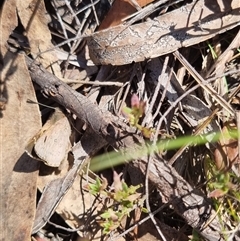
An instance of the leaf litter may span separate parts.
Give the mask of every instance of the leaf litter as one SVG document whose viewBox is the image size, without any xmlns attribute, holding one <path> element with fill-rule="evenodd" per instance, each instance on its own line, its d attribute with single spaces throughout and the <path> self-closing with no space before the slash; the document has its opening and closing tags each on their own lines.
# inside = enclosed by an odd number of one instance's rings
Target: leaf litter
<svg viewBox="0 0 240 241">
<path fill-rule="evenodd" d="M 159 169 L 154 168 L 156 155 L 149 159 L 148 172 L 145 168 L 144 160 L 133 160 L 132 163 L 113 168 L 123 173 L 122 179 L 130 185 L 146 184 L 144 174 L 151 182 L 150 188 L 146 186 L 139 189 L 139 193 L 147 192 L 146 201 L 148 208 L 155 216 L 144 214 L 138 206 L 130 216 L 126 215 L 116 230 L 110 227 L 116 227 L 117 213 L 124 205 L 114 204 L 114 211 L 109 219 L 105 220 L 105 226 L 111 230 L 110 236 L 101 230 L 101 213 L 112 206 L 100 194 L 96 197 L 90 194 L 88 188 L 89 182 L 95 184 L 96 177 L 87 169 L 89 160 L 100 151 L 107 153 L 122 148 L 120 140 L 113 146 L 111 127 L 115 132 L 114 139 L 123 133 L 142 139 L 142 134 L 136 131 L 136 126 L 153 130 L 153 135 L 148 136 L 153 143 L 162 139 L 206 133 L 225 132 L 226 125 L 236 128 L 238 120 L 235 116 L 239 102 L 239 53 L 240 39 L 237 27 L 239 23 L 239 1 L 219 1 L 215 4 L 204 5 L 202 0 L 197 2 L 203 6 L 191 9 L 200 18 L 194 22 L 198 35 L 189 39 L 190 43 L 178 45 L 191 47 L 184 48 L 177 53 L 172 40 L 162 41 L 161 48 L 168 42 L 167 52 L 158 49 L 145 38 L 154 28 L 165 27 L 170 32 L 178 27 L 172 24 L 175 12 L 183 12 L 188 19 L 192 2 L 189 6 L 185 1 L 174 1 L 170 5 L 169 1 L 146 2 L 146 9 L 142 2 L 126 1 L 127 6 L 134 6 L 129 13 L 119 0 L 113 4 L 100 2 L 56 1 L 46 2 L 36 1 L 14 4 L 4 3 L 1 14 L 2 30 L 3 35 L 1 47 L 5 72 L 8 64 L 12 61 L 11 72 L 16 71 L 13 60 L 18 54 L 11 53 L 12 58 L 7 58 L 9 51 L 13 51 L 17 48 L 25 51 L 42 64 L 42 68 L 46 69 L 67 83 L 70 87 L 87 97 L 81 110 L 81 99 L 79 109 L 73 116 L 71 141 L 73 147 L 67 155 L 63 169 L 49 168 L 42 163 L 36 185 L 36 172 L 32 172 L 32 193 L 28 201 L 15 203 L 15 207 L 23 211 L 22 204 L 29 203 L 28 210 L 34 213 L 36 188 L 43 192 L 38 204 L 34 223 L 33 218 L 25 222 L 26 236 L 20 240 L 30 240 L 30 230 L 33 224 L 32 233 L 36 239 L 49 238 L 52 234 L 47 223 L 55 212 L 59 214 L 69 226 L 60 230 L 58 223 L 53 224 L 55 236 L 62 240 L 76 240 L 80 237 L 89 240 L 127 239 L 152 240 L 186 240 L 196 238 L 195 230 L 206 240 L 224 240 L 224 235 L 228 235 L 228 240 L 236 240 L 239 218 L 239 143 L 233 139 L 224 140 L 225 136 L 216 144 L 210 142 L 202 146 L 192 146 L 188 144 L 177 150 L 157 153 Z M 24 103 L 24 111 L 32 106 L 31 116 L 39 116 L 36 106 L 27 104 L 26 98 L 35 99 L 33 93 L 22 99 L 22 93 L 10 86 L 4 78 L 1 82 L 1 99 L 5 106 L 1 109 L 1 125 L 4 131 L 19 128 L 20 122 L 9 129 L 2 124 L 11 103 L 15 105 L 12 109 Z M 128 119 L 121 114 L 124 107 L 131 107 L 131 98 L 136 95 L 140 103 L 144 103 L 144 112 L 131 127 Z M 60 81 L 57 89 L 40 87 L 45 96 L 56 99 L 64 107 L 71 106 L 71 97 L 74 92 L 69 92 L 70 98 L 66 99 L 64 91 L 59 92 Z M 87 105 L 88 100 L 99 105 L 101 109 L 98 120 L 101 124 L 101 116 L 112 123 L 108 129 L 94 129 L 91 111 L 95 111 L 94 105 Z M 39 132 L 39 127 L 29 136 L 26 132 L 15 134 L 15 141 L 11 142 L 10 135 L 5 135 L 15 149 L 22 137 L 26 140 L 22 144 L 26 148 L 27 142 Z M 106 51 L 113 51 L 107 44 L 98 44 L 95 51 L 89 42 L 97 41 L 96 36 L 101 40 L 114 45 L 114 59 Z M 111 168 L 102 174 L 111 187 L 113 173 Z M 134 12 L 136 16 L 117 27 L 113 26 Z M 6 20 L 5 11 L 10 12 L 15 20 L 14 25 Z M 215 19 L 209 18 L 205 23 L 200 11 L 210 15 L 215 13 Z M 13 181 L 20 180 L 14 175 L 18 172 L 10 167 L 8 175 L 12 175 Z M 219 162 L 226 161 L 224 171 L 219 174 Z M 98 62 L 116 64 L 123 66 L 97 66 Z M 162 8 L 145 12 L 151 5 L 157 4 Z M 202 204 L 206 210 L 193 206 L 196 201 Z M 192 213 L 186 208 L 180 208 L 183 203 L 192 207 Z M 9 227 L 20 227 L 17 218 Z M 122 40 L 128 51 L 119 45 L 115 40 Z M 63 133 L 63 128 L 61 124 L 54 133 Z M 30 84 L 20 78 L 25 90 Z M 122 142 L 127 147 L 131 141 L 123 138 Z M 66 149 L 56 140 L 56 148 Z M 140 42 L 134 38 L 139 35 L 145 36 Z M 117 119 L 106 113 L 108 111 L 118 115 Z M 212 203 L 207 203 L 205 196 L 212 197 Z M 107 85 L 89 85 L 90 81 Z M 15 93 L 19 100 L 10 102 Z M 116 82 L 122 83 L 121 87 L 108 83 Z M 81 119 L 80 111 L 82 111 L 87 125 Z M 5 210 L 10 219 L 16 216 Z M 19 235 L 23 232 L 16 228 L 14 234 Z M 117 8 L 121 16 L 114 19 Z M 34 85 L 37 96 L 41 95 L 38 88 Z M 27 172 L 26 163 L 22 165 L 23 172 Z M 15 193 L 17 200 L 21 200 L 21 194 Z M 166 18 L 173 19 L 170 23 L 163 22 Z M 130 47 L 133 42 L 139 43 L 137 51 L 134 44 Z M 20 190 L 25 193 L 28 188 L 23 186 Z M 215 51 L 218 56 L 217 60 L 213 58 Z M 147 54 L 143 50 L 145 46 L 149 50 Z M 9 228 L 3 233 L 9 236 Z M 129 64 L 134 60 L 143 62 Z M 66 143 L 70 137 L 63 136 Z M 21 119 L 26 124 L 27 116 Z M 19 153 L 24 154 L 24 150 L 19 148 Z M 28 63 L 32 79 L 31 64 Z M 5 178 L 2 185 L 8 185 Z M 149 222 L 143 232 L 143 225 Z M 167 57 L 162 55 L 175 52 Z M 137 228 L 136 223 L 144 223 Z M 183 37 L 188 33 L 182 30 Z M 166 179 L 165 188 L 163 183 L 162 179 Z M 7 159 L 15 160 L 13 155 Z M 163 40 L 163 34 L 157 37 Z M 88 36 L 87 45 L 84 36 Z M 15 78 L 10 74 L 10 81 Z M 30 122 L 27 126 L 34 128 Z M 8 149 L 2 148 L 4 154 Z M 171 182 L 174 177 L 177 183 Z M 1 136 L 1 146 L 4 140 Z M 14 187 L 13 182 L 8 187 Z M 158 207 L 163 209 L 157 212 Z M 152 25 L 147 29 L 148 24 Z"/>
</svg>

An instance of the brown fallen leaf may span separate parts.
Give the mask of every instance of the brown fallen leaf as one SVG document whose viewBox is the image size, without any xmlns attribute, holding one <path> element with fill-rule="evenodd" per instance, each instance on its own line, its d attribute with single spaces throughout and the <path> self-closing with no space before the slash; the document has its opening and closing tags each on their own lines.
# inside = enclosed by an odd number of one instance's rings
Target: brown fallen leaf
<svg viewBox="0 0 240 241">
<path fill-rule="evenodd" d="M 40 137 L 36 141 L 34 146 L 34 150 L 38 157 L 47 165 L 53 167 L 59 167 L 62 162 L 66 157 L 70 148 L 70 143 L 69 138 L 71 134 L 71 127 L 67 117 L 63 113 L 60 109 L 56 109 L 55 111 L 48 121 L 46 122 L 41 131 Z"/>
<path fill-rule="evenodd" d="M 1 41 L 0 46 L 0 52 L 2 55 L 3 56 L 5 55 L 7 51 L 6 47 L 5 43 L 6 44 L 10 34 L 14 30 L 17 25 L 18 21 L 17 20 L 16 5 L 16 1 L 12 0 L 8 0 L 10 1 L 5 1 L 2 7 L 0 14 L 1 15 L 0 18 Z"/>
<path fill-rule="evenodd" d="M 24 26 L 28 39 L 33 57 L 37 57 L 38 54 L 54 47 L 51 41 L 52 37 L 50 31 L 48 27 L 48 23 L 50 22 L 50 18 L 47 14 L 43 0 L 27 0 L 25 1 L 16 1 L 16 10 L 23 26 Z M 57 77 L 62 77 L 56 53 L 52 50 L 41 55 L 41 58 L 38 59 L 44 67 L 53 72 Z"/>
<path fill-rule="evenodd" d="M 134 6 L 133 1 L 129 0 L 115 0 L 110 10 L 102 22 L 98 29 L 98 31 L 109 28 L 110 27 L 115 26 L 122 23 L 122 20 L 126 17 L 132 14 L 137 11 L 136 7 Z M 155 0 L 136 0 L 136 3 L 141 7 L 145 6 L 150 3 L 154 1 Z"/>
<path fill-rule="evenodd" d="M 103 64 L 122 65 L 134 62 L 144 61 L 145 59 L 154 58 L 169 53 L 173 52 L 180 48 L 194 45 L 204 41 L 238 26 L 240 21 L 239 9 L 240 5 L 239 0 L 227 1 L 229 0 L 223 0 L 225 6 L 217 4 L 211 5 L 209 1 L 199 0 L 185 5 L 185 6 L 141 23 L 128 26 L 128 23 L 112 27 L 95 33 L 87 38 L 88 42 L 90 57 L 95 64 Z"/>
<path fill-rule="evenodd" d="M 30 105 L 27 101 L 28 98 L 35 100 L 35 93 L 25 62 L 24 56 L 11 53 L 5 50 L 5 54 L 3 60 L 3 67 L 1 76 L 4 81 L 4 87 L 3 94 L 7 100 L 5 108 L 0 119 L 0 147 L 1 163 L 0 174 L 1 178 L 0 182 L 1 188 L 1 204 L 0 208 L 1 212 L 1 240 L 14 240 L 29 241 L 31 237 L 31 229 L 35 213 L 36 201 L 36 184 L 38 173 L 38 162 L 29 157 L 24 151 L 25 146 L 27 142 L 34 134 L 40 130 L 41 126 L 41 122 L 40 113 L 37 105 Z"/>
<path fill-rule="evenodd" d="M 224 196 L 227 192 L 228 191 L 224 191 L 221 189 L 216 189 L 212 191 L 208 194 L 209 199 L 210 198 L 218 198 Z"/>
<path fill-rule="evenodd" d="M 222 130 L 222 137 L 219 141 L 218 146 L 214 152 L 216 166 L 218 170 L 225 170 L 223 171 L 229 170 L 236 161 L 237 161 L 238 157 L 238 143 L 236 139 L 230 138 L 229 133 L 227 126 L 224 126 Z"/>
</svg>

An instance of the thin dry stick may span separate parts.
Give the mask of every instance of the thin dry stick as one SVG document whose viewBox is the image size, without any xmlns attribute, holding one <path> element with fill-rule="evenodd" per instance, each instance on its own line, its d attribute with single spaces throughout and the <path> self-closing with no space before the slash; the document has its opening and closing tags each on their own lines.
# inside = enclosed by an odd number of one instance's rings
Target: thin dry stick
<svg viewBox="0 0 240 241">
<path fill-rule="evenodd" d="M 146 172 L 145 182 L 146 198 L 146 206 L 149 213 L 149 215 L 159 234 L 163 241 L 166 241 L 166 239 L 161 230 L 154 217 L 153 213 L 152 213 L 149 201 L 149 174 L 150 164 L 152 161 L 152 157 L 153 153 L 151 153 L 148 158 L 148 160 Z"/>
<path fill-rule="evenodd" d="M 90 14 L 91 13 L 91 9 L 90 9 L 93 5 L 97 4 L 100 0 L 95 1 L 95 2 L 88 5 L 81 9 L 73 15 L 75 16 L 81 12 L 86 11 L 84 10 L 89 9 L 87 13 L 85 13 L 85 17 L 82 23 L 81 22 L 81 27 L 79 28 L 75 37 L 67 39 L 68 40 L 63 41 L 63 42 L 56 45 L 52 48 L 50 48 L 36 55 L 35 60 L 43 54 L 51 51 L 66 44 L 68 44 L 72 42 L 74 42 L 72 45 L 71 49 L 70 54 L 74 52 L 75 50 L 79 45 L 79 43 L 83 38 L 91 36 L 91 34 L 84 34 L 82 35 L 81 33 L 87 18 Z M 71 11 L 70 7 L 69 10 Z M 67 4 L 66 5 L 69 7 Z M 79 24 L 80 26 L 80 23 Z"/>
<path fill-rule="evenodd" d="M 139 96 L 143 98 L 143 101 L 145 101 L 145 95 L 147 99 L 147 101 L 149 100 L 146 95 L 146 87 L 145 89 L 146 84 L 144 80 L 145 80 L 147 68 L 147 66 L 146 64 L 143 70 L 141 70 L 141 78 L 139 82 L 137 82 L 142 84 L 138 85 L 138 89 L 137 92 Z M 139 79 L 138 76 L 137 79 Z"/>
<path fill-rule="evenodd" d="M 156 130 L 156 132 L 154 136 L 154 144 L 156 144 L 158 138 L 158 134 L 160 130 L 161 126 L 162 125 L 158 123 Z M 163 99 L 165 96 L 167 89 L 169 82 L 170 84 L 171 75 L 169 75 L 169 77 L 165 87 L 163 95 L 160 101 L 160 103 L 162 103 Z M 159 109 L 160 109 L 161 104 L 157 107 L 159 107 Z M 165 121 L 167 122 L 166 118 Z M 157 111 L 156 113 L 156 114 L 158 113 Z M 157 110 L 158 112 L 159 110 Z M 155 116 L 154 117 L 155 119 Z"/>
<path fill-rule="evenodd" d="M 95 7 L 95 5 L 94 5 L 92 0 L 91 1 L 92 6 L 90 7 L 92 7 L 95 18 L 95 19 L 98 27 L 100 24 L 99 23 L 99 19 L 98 19 Z"/>
<path fill-rule="evenodd" d="M 75 14 L 74 11 L 73 14 L 75 16 L 79 13 L 87 9 L 90 9 L 87 11 L 89 12 L 85 13 L 85 17 L 82 22 L 81 25 L 81 27 L 79 28 L 75 37 L 68 39 L 59 44 L 55 45 L 55 47 L 48 49 L 38 54 L 35 59 L 36 59 L 42 55 L 43 54 L 51 51 L 66 44 L 70 45 L 69 43 L 73 41 L 72 47 L 68 46 L 70 47 L 70 51 L 69 56 L 74 52 L 79 45 L 80 41 L 83 41 L 81 40 L 85 37 L 91 36 L 87 34 L 82 35 L 81 32 L 87 19 L 91 12 L 91 10 L 90 8 L 100 1 L 101 0 L 97 0 L 97 1 L 88 5 L 81 9 Z M 58 18 L 61 26 L 62 26 L 64 32 L 64 26 L 62 22 L 60 15 Z M 67 0 L 64 1 L 71 12 L 73 11 L 70 5 L 68 3 L 67 5 Z M 69 60 L 70 59 L 67 59 L 65 67 L 66 65 L 67 67 Z M 80 21 L 76 22 L 80 27 Z M 56 9 L 56 13 L 58 16 L 58 13 Z M 65 37 L 67 38 L 66 35 Z"/>
<path fill-rule="evenodd" d="M 85 24 L 91 12 L 91 9 L 89 9 L 84 13 L 85 17 L 84 16 L 83 20 L 81 24 L 81 27 L 79 28 L 77 32 L 77 36 L 79 36 L 83 33 L 81 32 L 85 32 L 84 28 L 83 30 L 84 25 L 86 30 L 87 28 L 87 24 L 85 27 Z M 79 39 L 77 38 L 74 42 L 70 51 L 70 54 L 73 54 L 76 49 L 77 49 L 79 45 L 82 40 L 80 37 Z"/>
<path fill-rule="evenodd" d="M 52 223 L 49 219 L 47 223 L 53 226 L 58 229 L 60 229 L 71 233 L 76 232 L 82 229 L 82 226 L 80 226 L 80 227 L 76 229 L 68 228 L 62 226 L 54 223 L 53 221 Z"/>
<path fill-rule="evenodd" d="M 168 74 L 168 79 L 166 85 L 165 84 L 164 88 L 161 98 L 159 102 L 159 104 L 156 111 L 155 110 L 155 114 L 153 116 L 153 121 L 159 113 L 160 107 L 161 109 L 162 104 L 167 92 L 169 84 L 170 84 L 170 82 L 172 74 L 172 68 L 171 71 L 169 75 Z"/>
<path fill-rule="evenodd" d="M 98 26 L 99 24 L 98 17 L 97 17 L 95 9 L 95 4 L 98 2 L 94 2 L 93 4 L 92 0 L 91 1 L 92 3 L 82 9 L 86 10 L 87 8 L 87 10 L 84 14 L 85 17 L 84 17 L 82 21 L 81 26 L 78 30 L 76 36 L 80 36 L 83 31 L 84 33 L 86 28 L 87 29 L 89 27 L 86 23 L 86 22 L 88 18 L 91 13 L 91 9 L 92 7 L 97 23 Z M 76 38 L 76 40 L 74 40 L 68 56 L 67 60 L 65 64 L 65 71 L 69 63 L 69 59 L 70 57 L 76 50 L 79 46 L 82 40 L 82 38 Z M 78 25 L 80 26 L 80 22 L 78 20 Z M 83 29 L 84 27 L 85 29 Z"/>
<path fill-rule="evenodd" d="M 99 1 L 100 3 L 100 0 L 96 0 L 96 1 L 89 4 L 77 11 L 76 14 L 77 15 L 82 12 L 91 7 L 94 5 L 96 5 Z"/>
<path fill-rule="evenodd" d="M 32 23 L 35 16 L 36 16 L 36 12 L 37 12 L 41 3 L 41 0 L 37 0 L 37 3 L 35 4 L 33 12 L 29 20 L 25 30 L 26 34 L 26 36 L 27 36 Z"/>
<path fill-rule="evenodd" d="M 168 62 L 169 60 L 169 56 L 166 56 L 164 62 L 161 74 L 158 79 L 158 82 L 154 92 L 154 94 L 152 98 L 151 102 L 147 111 L 145 115 L 145 117 L 142 123 L 143 127 L 146 123 L 146 121 L 148 116 L 152 111 L 154 105 L 156 101 L 157 97 L 158 96 L 162 81 L 161 81 L 165 76 L 166 71 Z"/>
<path fill-rule="evenodd" d="M 122 100 L 121 103 L 121 104 L 118 111 L 118 115 L 120 115 L 121 112 L 126 99 L 130 89 L 132 81 L 135 75 L 135 70 L 136 64 L 134 64 L 134 65 L 132 73 L 128 82 L 127 87 Z"/>
<path fill-rule="evenodd" d="M 45 53 L 52 51 L 62 46 L 64 46 L 64 45 L 69 43 L 69 42 L 84 38 L 84 37 L 88 37 L 91 35 L 84 35 L 78 36 L 78 33 L 77 36 L 74 37 L 64 41 L 58 44 L 57 44 L 53 47 L 41 52 L 36 55 L 36 57 L 32 60 L 35 60 Z"/>
<path fill-rule="evenodd" d="M 54 6 L 58 21 L 59 21 L 60 25 L 62 28 L 63 34 L 65 38 L 65 39 L 69 39 L 68 38 L 67 32 L 61 17 L 59 13 L 58 14 L 58 10 L 56 6 L 55 1 L 52 1 L 52 2 Z M 69 48 L 71 48 L 71 46 L 70 42 L 66 43 L 68 44 Z"/>
<path fill-rule="evenodd" d="M 114 98 L 116 97 L 116 102 L 115 100 L 114 107 L 115 113 L 117 113 L 118 117 L 121 113 L 122 109 L 122 107 L 124 103 L 121 99 L 121 97 L 123 93 L 124 88 L 127 86 L 127 89 L 129 88 L 128 86 L 131 84 L 130 81 L 128 81 L 124 83 L 122 87 L 121 85 L 121 89 L 120 87 L 119 90 L 115 93 Z M 121 101 L 121 105 L 120 103 Z"/>
<path fill-rule="evenodd" d="M 115 86 L 122 87 L 124 84 L 120 82 L 117 82 L 113 81 L 115 82 L 109 81 L 109 82 L 93 81 L 88 81 L 78 80 L 74 80 L 62 78 L 60 78 L 62 81 L 68 84 L 75 83 L 85 85 L 90 85 L 105 86 Z"/>
<path fill-rule="evenodd" d="M 161 8 L 166 8 L 182 1 L 184 0 L 178 0 L 171 2 L 167 4 L 164 3 L 166 3 L 170 1 L 168 0 L 161 0 L 154 3 L 148 4 L 147 6 L 141 9 L 137 12 L 132 14 L 133 15 L 128 16 L 122 20 L 123 22 L 131 18 L 133 18 L 127 22 L 128 26 L 134 23 L 135 22 L 143 19 L 154 12 L 155 11 L 162 5 Z M 162 4 L 166 4 L 164 5 Z"/>
<path fill-rule="evenodd" d="M 163 92 L 163 94 L 161 98 L 160 103 L 154 116 L 153 115 L 153 119 L 155 118 L 159 111 L 164 98 L 165 98 L 166 93 L 168 88 L 169 83 L 170 83 L 172 73 L 172 69 L 171 72 L 169 76 L 168 75 L 168 80 L 166 84 L 165 88 Z M 161 124 L 158 124 L 156 130 L 156 132 L 154 136 L 154 144 L 156 144 L 158 136 L 159 130 L 160 132 Z M 165 121 L 167 125 L 167 121 L 165 117 L 164 121 L 165 119 Z"/>
<path fill-rule="evenodd" d="M 182 95 L 175 101 L 171 104 L 171 108 L 170 106 L 167 111 L 161 116 L 158 123 L 157 130 L 159 130 L 162 124 L 163 120 L 165 120 L 167 116 L 172 110 L 174 108 L 175 108 L 178 103 L 189 94 L 201 86 L 199 85 L 197 85 L 191 88 Z"/>
<path fill-rule="evenodd" d="M 222 74 L 217 75 L 213 77 L 209 78 L 206 79 L 206 83 L 209 83 L 216 80 L 217 79 L 225 76 L 230 75 L 236 74 L 240 72 L 240 70 L 232 70 L 228 71 Z"/>
<path fill-rule="evenodd" d="M 194 134 L 194 136 L 201 134 L 201 133 L 211 121 L 212 119 L 216 114 L 219 110 L 217 107 L 210 116 L 198 127 Z M 177 159 L 191 143 L 191 140 L 189 143 L 181 147 L 174 155 L 169 161 L 168 163 L 169 165 L 173 165 Z"/>
<path fill-rule="evenodd" d="M 201 87 L 219 104 L 227 111 L 228 111 L 229 114 L 234 115 L 234 111 L 233 110 L 225 100 L 220 96 L 219 96 L 217 92 L 209 86 L 205 85 L 205 81 L 189 63 L 179 52 L 180 51 L 175 51 L 173 54 L 188 71 Z"/>
<path fill-rule="evenodd" d="M 146 171 L 145 184 L 146 200 L 146 206 L 149 212 L 149 215 L 159 234 L 163 241 L 166 241 L 166 239 L 161 230 L 154 217 L 153 213 L 152 213 L 149 201 L 149 179 L 150 165 L 152 161 L 152 157 L 153 153 L 148 157 L 148 161 Z M 152 105 L 150 110 L 152 110 L 153 104 L 154 103 L 155 103 L 157 95 L 159 92 L 162 80 L 165 76 L 166 71 L 168 62 L 169 60 L 169 56 L 167 56 L 164 61 L 164 62 L 161 74 L 158 79 L 158 83 L 154 95 L 152 99 Z M 165 97 L 167 89 L 168 83 L 169 85 L 171 75 L 170 75 L 167 82 L 163 93 L 156 112 L 157 114 L 159 110 L 162 102 Z M 153 146 L 154 145 L 156 145 L 158 133 L 159 129 L 157 129 L 156 133 L 154 136 Z M 159 128 L 161 127 L 159 126 L 158 126 Z"/>
<path fill-rule="evenodd" d="M 235 96 L 240 90 L 240 85 L 238 85 L 234 91 L 230 94 L 228 103 L 230 103 L 231 102 L 233 97 L 235 97 Z"/>
<path fill-rule="evenodd" d="M 71 13 L 75 20 L 77 25 L 80 25 L 80 23 L 79 19 L 74 12 L 72 8 L 69 0 L 65 0 L 65 3 L 67 7 Z"/>
</svg>

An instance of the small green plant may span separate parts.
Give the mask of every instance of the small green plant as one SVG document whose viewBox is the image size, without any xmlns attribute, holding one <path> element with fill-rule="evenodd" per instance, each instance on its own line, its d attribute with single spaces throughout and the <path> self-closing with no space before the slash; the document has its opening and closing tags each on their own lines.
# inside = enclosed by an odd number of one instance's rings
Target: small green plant
<svg viewBox="0 0 240 241">
<path fill-rule="evenodd" d="M 207 173 L 207 177 L 208 181 L 207 183 L 208 197 L 212 198 L 214 205 L 219 217 L 223 224 L 223 231 L 224 229 L 224 224 L 228 223 L 229 225 L 230 223 L 234 226 L 240 222 L 240 194 L 239 183 L 240 179 L 234 174 L 229 171 L 222 171 L 217 169 L 213 162 L 212 164 L 210 159 L 208 160 Z"/>
<path fill-rule="evenodd" d="M 146 103 L 142 101 L 141 102 L 136 94 L 133 94 L 131 98 L 131 108 L 127 107 L 124 107 L 122 110 L 123 114 L 128 118 L 129 122 L 130 125 L 135 127 L 142 132 L 143 136 L 149 139 L 154 131 L 152 128 L 148 128 L 144 127 L 139 124 L 140 118 L 144 115 L 145 111 Z"/>
<path fill-rule="evenodd" d="M 193 229 L 192 236 L 190 240 L 191 241 L 202 241 L 203 240 L 197 231 Z"/>
<path fill-rule="evenodd" d="M 91 184 L 89 184 L 89 192 L 94 195 L 96 195 L 100 193 L 104 188 L 104 186 L 101 182 L 100 178 L 97 177 L 95 183 Z"/>
<path fill-rule="evenodd" d="M 231 188 L 230 177 L 229 173 L 226 172 L 226 173 L 214 171 L 216 173 L 215 175 L 208 184 L 209 190 L 211 190 L 210 194 L 209 192 L 209 197 L 211 197 L 218 198 L 223 196 L 228 193 L 229 189 Z"/>
<path fill-rule="evenodd" d="M 137 189 L 139 189 L 141 185 L 133 186 L 128 186 L 124 181 L 120 179 L 120 175 L 114 172 L 114 178 L 113 189 L 107 190 L 106 179 L 101 180 L 97 177 L 95 183 L 89 185 L 89 192 L 94 195 L 99 195 L 103 199 L 105 204 L 102 209 L 100 216 L 99 214 L 100 220 L 97 221 L 103 229 L 103 234 L 109 234 L 113 230 L 119 227 L 123 218 L 129 216 L 130 212 L 136 208 L 142 206 L 143 200 L 140 193 L 137 193 Z M 143 207 L 141 211 L 146 211 Z"/>
<path fill-rule="evenodd" d="M 216 60 L 218 56 L 217 57 L 217 53 L 215 51 L 213 46 L 209 43 L 208 42 L 208 46 L 212 56 L 213 60 Z"/>
</svg>

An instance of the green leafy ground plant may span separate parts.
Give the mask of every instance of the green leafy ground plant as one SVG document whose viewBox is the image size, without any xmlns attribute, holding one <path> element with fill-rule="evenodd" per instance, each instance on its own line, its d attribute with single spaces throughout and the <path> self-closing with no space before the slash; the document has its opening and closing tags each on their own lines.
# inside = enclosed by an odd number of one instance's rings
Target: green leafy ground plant
<svg viewBox="0 0 240 241">
<path fill-rule="evenodd" d="M 95 183 L 89 185 L 89 192 L 94 195 L 97 195 L 103 199 L 105 204 L 100 212 L 101 212 L 100 216 L 100 220 L 97 221 L 103 229 L 103 234 L 109 234 L 113 230 L 119 227 L 123 218 L 128 217 L 133 210 L 137 207 L 141 207 L 142 211 L 146 210 L 142 207 L 143 203 L 143 199 L 141 194 L 136 191 L 141 187 L 140 185 L 134 186 L 128 186 L 124 181 L 120 179 L 120 175 L 114 172 L 114 182 L 113 189 L 108 189 L 106 185 L 106 180 L 101 182 L 100 178 L 96 178 Z"/>
<path fill-rule="evenodd" d="M 146 128 L 139 124 L 141 117 L 144 115 L 145 111 L 146 103 L 142 101 L 141 102 L 136 94 L 133 94 L 131 98 L 131 108 L 128 107 L 124 107 L 122 111 L 129 121 L 129 124 L 132 126 L 137 128 L 142 133 L 144 137 L 149 138 L 151 137 L 152 133 L 154 133 L 154 130 L 151 128 Z"/>
<path fill-rule="evenodd" d="M 230 228 L 234 229 L 240 222 L 240 182 L 240 178 L 233 173 L 229 171 L 224 171 L 218 170 L 211 159 L 207 159 L 208 167 L 206 168 L 207 172 L 206 174 L 208 182 L 207 183 L 208 197 L 212 198 L 214 207 L 218 214 L 219 218 L 222 222 L 223 230 L 228 226 L 228 230 Z"/>
</svg>

